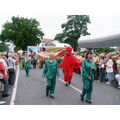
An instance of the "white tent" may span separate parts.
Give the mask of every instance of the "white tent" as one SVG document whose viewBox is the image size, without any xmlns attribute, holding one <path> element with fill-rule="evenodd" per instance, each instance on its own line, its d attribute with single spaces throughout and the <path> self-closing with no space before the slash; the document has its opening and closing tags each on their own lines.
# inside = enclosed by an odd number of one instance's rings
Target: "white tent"
<svg viewBox="0 0 120 120">
<path fill-rule="evenodd" d="M 79 39 L 78 42 L 80 48 L 100 48 L 111 47 L 115 47 L 120 46 L 120 33 L 118 34 L 116 34 L 102 37 L 98 37 L 83 39 Z"/>
</svg>

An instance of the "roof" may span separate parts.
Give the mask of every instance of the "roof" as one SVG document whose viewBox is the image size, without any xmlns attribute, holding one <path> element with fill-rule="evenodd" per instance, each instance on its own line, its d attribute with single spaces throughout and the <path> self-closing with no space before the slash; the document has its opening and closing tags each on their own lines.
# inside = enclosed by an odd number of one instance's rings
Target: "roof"
<svg viewBox="0 0 120 120">
<path fill-rule="evenodd" d="M 56 42 L 53 41 L 53 42 L 48 43 L 47 46 L 51 46 L 60 47 L 65 47 L 70 46 L 70 45 L 66 43 L 62 43 Z"/>
<path fill-rule="evenodd" d="M 118 34 L 116 34 L 102 37 L 98 37 L 83 39 L 79 39 L 78 41 L 79 47 L 84 48 L 98 48 L 113 47 L 120 46 L 120 33 Z"/>
<path fill-rule="evenodd" d="M 55 40 L 53 39 L 44 39 L 44 41 L 45 45 L 46 45 L 51 42 Z"/>
</svg>

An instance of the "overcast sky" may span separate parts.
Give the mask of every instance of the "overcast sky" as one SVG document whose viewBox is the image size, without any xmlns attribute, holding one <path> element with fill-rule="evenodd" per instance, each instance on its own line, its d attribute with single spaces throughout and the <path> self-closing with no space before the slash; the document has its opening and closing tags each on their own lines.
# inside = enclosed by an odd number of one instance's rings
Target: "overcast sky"
<svg viewBox="0 0 120 120">
<path fill-rule="evenodd" d="M 67 15 L 72 14 L 72 15 L 76 14 L 80 15 L 81 14 L 85 14 L 90 15 L 91 24 L 88 25 L 88 30 L 91 34 L 92 35 L 88 37 L 99 36 L 110 35 L 115 33 L 119 33 L 120 31 L 120 13 L 119 0 L 116 1 L 116 2 L 109 0 L 101 0 L 99 1 L 95 0 L 91 0 L 87 1 L 87 0 L 82 1 L 78 0 L 31 0 L 2 0 L 0 4 L 0 32 L 2 28 L 2 26 L 6 21 L 10 21 L 12 16 L 17 16 L 21 17 L 34 18 L 40 22 L 40 25 L 45 35 L 44 37 L 47 38 L 54 39 L 55 35 L 58 33 L 62 32 L 61 25 L 62 23 L 66 22 Z M 109 1 L 109 6 L 108 4 Z M 95 4 L 90 4 L 93 3 Z M 107 7 L 106 5 L 107 3 Z"/>
<path fill-rule="evenodd" d="M 88 30 L 91 34 L 92 35 L 88 37 L 99 36 L 110 35 L 116 33 L 120 33 L 120 15 L 90 15 L 91 24 L 88 24 Z M 54 39 L 55 35 L 58 33 L 62 32 L 61 25 L 62 23 L 66 22 L 67 15 L 23 15 L 19 15 L 19 17 L 36 18 L 40 23 L 40 25 L 42 29 L 45 34 L 45 36 L 43 37 L 47 38 Z M 12 16 L 10 15 L 5 15 L 7 16 L 1 15 L 0 20 L 0 31 L 2 30 L 2 26 L 6 21 L 10 21 Z"/>
</svg>

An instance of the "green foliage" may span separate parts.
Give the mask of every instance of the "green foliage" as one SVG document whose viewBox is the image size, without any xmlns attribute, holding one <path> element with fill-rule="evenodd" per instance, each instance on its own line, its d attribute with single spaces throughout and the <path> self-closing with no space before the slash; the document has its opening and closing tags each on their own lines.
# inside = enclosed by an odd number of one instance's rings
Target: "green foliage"
<svg viewBox="0 0 120 120">
<path fill-rule="evenodd" d="M 98 54 L 105 53 L 115 52 L 117 50 L 114 48 L 96 48 L 95 47 L 94 52 Z M 87 50 L 92 50 L 92 48 L 88 48 Z"/>
<path fill-rule="evenodd" d="M 4 43 L 5 42 L 0 42 L 0 52 L 4 52 L 10 49 L 7 47 L 10 46 Z"/>
<path fill-rule="evenodd" d="M 99 54 L 104 53 L 116 52 L 115 51 L 117 50 L 114 48 L 97 48 L 96 47 L 95 52 Z"/>
<path fill-rule="evenodd" d="M 63 42 L 70 44 L 74 49 L 76 51 L 78 47 L 78 39 L 82 36 L 90 35 L 90 32 L 89 34 L 87 24 L 90 23 L 90 19 L 88 15 L 68 15 L 67 19 L 69 20 L 67 22 L 62 24 L 61 26 L 63 30 L 63 32 L 61 33 L 56 35 L 55 38 L 55 39 L 60 41 Z"/>
<path fill-rule="evenodd" d="M 5 42 L 11 42 L 15 45 L 16 45 L 17 48 L 25 50 L 27 49 L 27 46 L 34 46 L 38 45 L 41 41 L 41 38 L 42 40 L 44 34 L 39 26 L 40 25 L 38 21 L 35 20 L 37 19 L 29 19 L 21 17 L 12 17 L 11 22 L 7 22 L 3 25 L 3 29 L 1 33 L 1 40 Z"/>
</svg>

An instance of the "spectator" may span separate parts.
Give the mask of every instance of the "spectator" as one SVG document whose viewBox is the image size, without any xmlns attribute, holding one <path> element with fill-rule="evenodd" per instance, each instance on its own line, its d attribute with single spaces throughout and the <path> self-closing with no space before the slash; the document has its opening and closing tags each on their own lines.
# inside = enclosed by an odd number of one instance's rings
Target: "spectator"
<svg viewBox="0 0 120 120">
<path fill-rule="evenodd" d="M 0 63 L 1 61 L 5 69 L 5 74 L 7 78 L 7 68 L 8 66 L 5 60 L 4 60 L 2 55 L 0 55 Z"/>
<path fill-rule="evenodd" d="M 104 57 L 102 56 L 100 56 L 99 67 L 99 78 L 98 82 L 103 82 L 103 78 L 104 68 Z"/>
<path fill-rule="evenodd" d="M 118 68 L 118 73 L 119 74 L 115 75 L 115 79 L 117 80 L 118 84 L 118 88 L 120 88 L 120 68 Z"/>
<path fill-rule="evenodd" d="M 11 53 L 9 53 L 8 63 L 9 69 L 9 80 L 8 78 L 9 86 L 10 84 L 13 88 L 15 81 L 15 77 L 16 65 L 15 66 L 16 60 L 13 59 L 13 54 Z"/>
<path fill-rule="evenodd" d="M 117 66 L 117 70 L 120 66 L 120 57 L 119 55 L 117 62 L 116 60 Z"/>
<path fill-rule="evenodd" d="M 94 72 L 95 80 L 99 80 L 98 79 L 99 74 L 98 76 L 99 70 L 99 58 L 98 54 L 94 54 L 96 55 L 93 57 L 94 62 L 96 66 L 96 70 L 97 69 L 95 73 Z"/>
<path fill-rule="evenodd" d="M 111 56 L 107 56 L 107 60 L 106 67 L 107 78 L 108 82 L 105 83 L 110 84 L 111 84 L 112 79 L 113 67 L 113 62 L 111 58 Z"/>
<path fill-rule="evenodd" d="M 5 70 L 4 66 L 3 65 L 1 61 L 0 63 L 0 81 L 2 81 L 4 85 L 4 90 L 2 96 L 3 97 L 5 97 L 9 96 L 8 91 L 8 80 L 6 79 Z"/>
</svg>

